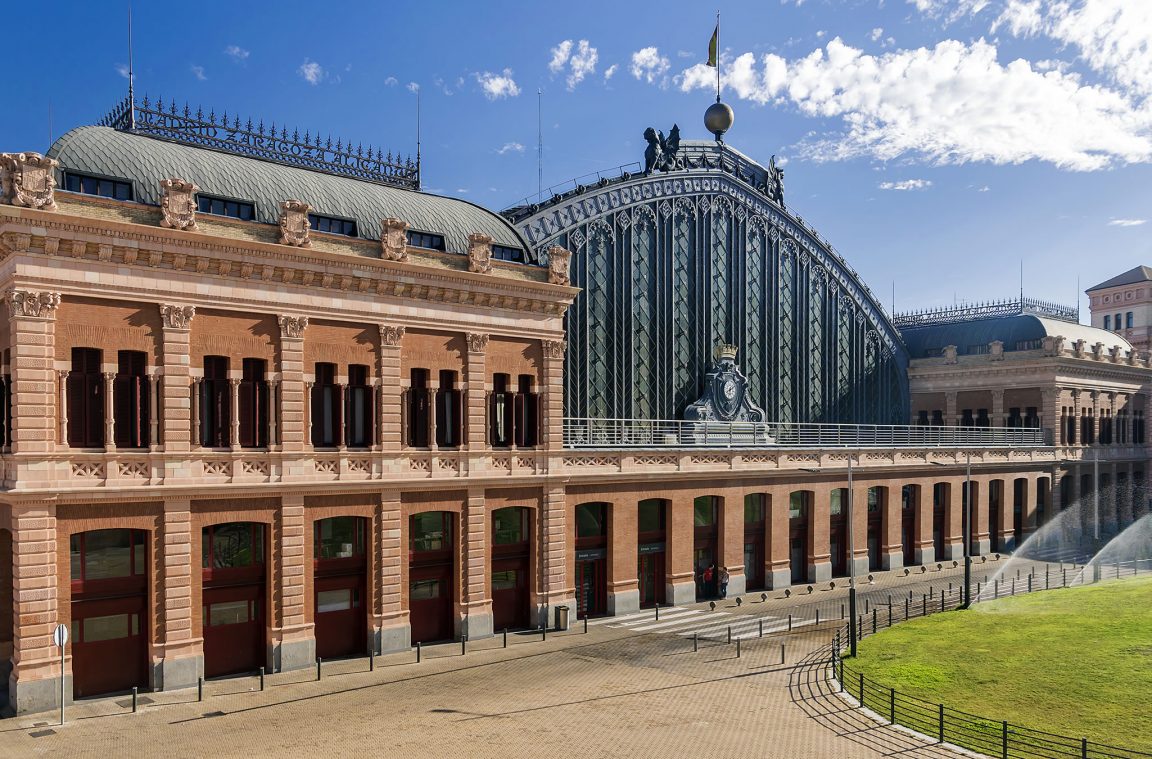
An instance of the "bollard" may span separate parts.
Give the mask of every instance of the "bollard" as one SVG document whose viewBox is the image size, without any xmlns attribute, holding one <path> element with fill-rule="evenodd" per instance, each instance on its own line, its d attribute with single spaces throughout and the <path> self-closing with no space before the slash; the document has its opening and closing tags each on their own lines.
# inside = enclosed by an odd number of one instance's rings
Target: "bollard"
<svg viewBox="0 0 1152 759">
<path fill-rule="evenodd" d="M 865 686 L 864 682 L 865 678 L 863 673 L 859 673 L 859 704 L 862 709 L 865 705 Z"/>
<path fill-rule="evenodd" d="M 890 723 L 895 724 L 895 689 L 890 687 L 890 697 L 889 701 L 890 713 Z"/>
<path fill-rule="evenodd" d="M 547 626 L 546 622 L 541 624 L 542 641 L 546 642 L 547 636 Z"/>
<path fill-rule="evenodd" d="M 136 713 L 138 706 L 138 687 L 133 685 L 132 690 L 132 713 Z"/>
<path fill-rule="evenodd" d="M 1085 736 L 1081 740 L 1081 755 L 1082 759 L 1088 759 L 1089 754 L 1088 751 L 1088 740 Z"/>
<path fill-rule="evenodd" d="M 369 655 L 369 671 L 372 672 L 374 671 L 374 665 L 375 651 L 370 648 Z"/>
<path fill-rule="evenodd" d="M 927 595 L 922 594 L 922 616 L 927 616 Z"/>
<path fill-rule="evenodd" d="M 1031 593 L 1033 589 L 1032 586 L 1032 577 L 1031 573 L 1028 577 L 1027 590 L 1028 593 Z"/>
<path fill-rule="evenodd" d="M 905 599 L 904 603 L 905 607 L 905 621 L 909 620 L 909 614 L 910 608 L 908 599 Z"/>
<path fill-rule="evenodd" d="M 202 703 L 203 699 L 203 688 L 204 678 L 202 677 L 198 677 L 197 694 L 197 701 Z"/>
<path fill-rule="evenodd" d="M 731 644 L 732 642 L 732 629 L 730 624 L 727 628 L 727 644 Z"/>
<path fill-rule="evenodd" d="M 421 642 L 416 642 L 416 662 L 419 663 L 421 662 L 422 654 L 422 649 Z"/>
<path fill-rule="evenodd" d="M 1050 588 L 1049 579 L 1049 567 L 1046 566 L 1045 571 L 1045 590 L 1048 590 Z"/>
<path fill-rule="evenodd" d="M 864 619 L 863 615 L 858 616 L 857 625 L 858 630 L 857 635 L 857 641 L 864 637 Z"/>
<path fill-rule="evenodd" d="M 660 607 L 659 603 L 655 603 L 655 620 L 659 622 L 659 617 Z"/>
<path fill-rule="evenodd" d="M 877 610 L 873 608 L 872 613 L 872 631 L 874 635 L 877 631 Z"/>
<path fill-rule="evenodd" d="M 948 585 L 948 593 L 951 594 L 952 590 L 952 585 L 951 581 Z"/>
<path fill-rule="evenodd" d="M 1067 586 L 1067 570 L 1062 567 L 1062 586 L 1066 588 Z"/>
<path fill-rule="evenodd" d="M 698 652 L 698 632 L 693 632 L 693 651 L 694 653 Z"/>
<path fill-rule="evenodd" d="M 508 629 L 504 627 L 503 632 L 503 645 L 502 647 L 506 649 L 508 644 Z M 586 629 L 587 620 L 585 617 L 585 633 Z"/>
<path fill-rule="evenodd" d="M 1010 595 L 1014 596 L 1015 594 L 1015 584 L 1016 580 L 1011 580 Z"/>
<path fill-rule="evenodd" d="M 820 624 L 820 611 L 818 607 L 815 614 L 815 625 L 818 627 Z"/>
<path fill-rule="evenodd" d="M 780 652 L 781 658 L 780 663 L 782 666 L 785 662 L 785 644 L 782 643 L 780 647 Z"/>
<path fill-rule="evenodd" d="M 792 632 L 792 615 L 791 612 L 788 616 L 788 632 Z"/>
<path fill-rule="evenodd" d="M 939 704 L 938 709 L 938 724 L 939 742 L 944 743 L 944 704 Z"/>
<path fill-rule="evenodd" d="M 865 614 L 869 613 L 869 609 L 870 607 L 869 603 L 869 599 L 865 598 Z"/>
<path fill-rule="evenodd" d="M 586 634 L 588 631 L 588 618 L 586 615 L 584 618 L 584 633 Z"/>
<path fill-rule="evenodd" d="M 994 580 L 994 598 L 998 598 L 999 597 L 999 593 L 998 589 L 999 585 L 999 581 L 998 578 Z"/>
<path fill-rule="evenodd" d="M 888 601 L 887 604 L 890 608 L 892 605 L 892 597 L 889 593 L 888 597 Z"/>
<path fill-rule="evenodd" d="M 467 635 L 462 633 L 461 640 L 461 656 L 466 655 L 466 651 Z"/>
<path fill-rule="evenodd" d="M 845 605 L 843 603 L 840 605 L 841 617 L 842 622 L 845 618 Z"/>
<path fill-rule="evenodd" d="M 977 599 L 978 599 L 981 593 L 981 584 L 978 580 L 977 585 L 976 595 Z"/>
<path fill-rule="evenodd" d="M 738 638 L 736 641 L 736 658 L 741 658 L 741 640 Z"/>
<path fill-rule="evenodd" d="M 942 612 L 946 610 L 946 600 L 944 595 L 942 592 L 940 599 L 940 611 Z"/>
<path fill-rule="evenodd" d="M 892 608 L 890 604 L 888 607 L 888 627 L 891 627 L 893 623 L 892 612 Z"/>
<path fill-rule="evenodd" d="M 322 675 L 322 658 L 317 656 L 316 663 L 316 680 L 320 682 Z"/>
<path fill-rule="evenodd" d="M 758 623 L 758 637 L 762 638 L 763 636 L 763 619 L 760 619 Z"/>
<path fill-rule="evenodd" d="M 1009 738 L 1008 723 L 1006 720 L 1002 722 L 1002 736 L 1001 747 L 1002 751 L 1001 754 L 1003 759 L 1008 759 L 1008 740 Z"/>
</svg>

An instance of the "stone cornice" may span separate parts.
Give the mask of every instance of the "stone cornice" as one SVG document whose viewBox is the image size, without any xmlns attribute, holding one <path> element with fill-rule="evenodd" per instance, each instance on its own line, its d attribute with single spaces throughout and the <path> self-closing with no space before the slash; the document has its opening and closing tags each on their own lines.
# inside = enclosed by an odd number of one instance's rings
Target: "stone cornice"
<svg viewBox="0 0 1152 759">
<path fill-rule="evenodd" d="M 0 207 L 0 257 L 24 252 L 125 266 L 160 269 L 194 275 L 272 282 L 279 286 L 287 285 L 402 298 L 561 316 L 578 292 L 578 288 L 500 276 L 467 272 L 467 257 L 445 255 L 440 267 L 311 250 L 304 252 L 297 248 L 256 241 L 243 241 L 207 234 L 166 230 L 162 228 L 62 214 Z"/>
</svg>

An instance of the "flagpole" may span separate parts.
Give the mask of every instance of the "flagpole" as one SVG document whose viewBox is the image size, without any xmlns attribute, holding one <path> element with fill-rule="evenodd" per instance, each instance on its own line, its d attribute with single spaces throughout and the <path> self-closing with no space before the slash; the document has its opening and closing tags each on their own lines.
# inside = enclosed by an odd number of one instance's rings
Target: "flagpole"
<svg viewBox="0 0 1152 759">
<path fill-rule="evenodd" d="M 716 67 L 717 91 L 716 102 L 721 103 L 721 87 L 720 64 L 720 56 L 721 52 L 720 41 L 720 11 L 718 10 L 716 15 L 717 19 L 716 34 Z"/>
</svg>

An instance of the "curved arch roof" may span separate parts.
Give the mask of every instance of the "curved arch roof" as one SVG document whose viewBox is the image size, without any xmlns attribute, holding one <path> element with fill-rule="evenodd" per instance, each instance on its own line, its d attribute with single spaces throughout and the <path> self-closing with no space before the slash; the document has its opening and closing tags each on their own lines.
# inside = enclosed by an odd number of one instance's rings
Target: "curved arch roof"
<svg viewBox="0 0 1152 759">
<path fill-rule="evenodd" d="M 491 236 L 495 244 L 524 249 L 528 246 L 512 226 L 499 215 L 467 201 L 382 185 L 204 148 L 194 147 L 101 126 L 82 126 L 65 133 L 52 146 L 47 154 L 60 162 L 61 169 L 132 181 L 136 201 L 157 206 L 160 201 L 159 181 L 175 177 L 194 182 L 203 193 L 255 203 L 257 222 L 278 224 L 281 201 L 295 198 L 311 204 L 314 213 L 356 220 L 361 238 L 379 239 L 382 219 L 392 217 L 404 219 L 412 230 L 443 235 L 448 252 L 466 253 L 469 233 L 480 232 Z"/>
<path fill-rule="evenodd" d="M 995 340 L 1003 341 L 1005 351 L 1015 351 L 1018 343 L 1037 340 L 1050 336 L 1062 336 L 1072 343 L 1083 338 L 1089 347 L 1099 342 L 1107 347 L 1118 346 L 1126 350 L 1132 350 L 1131 344 L 1119 334 L 1086 325 L 1029 314 L 1020 314 L 1011 316 L 902 329 L 902 335 L 912 357 L 916 359 L 936 354 L 947 345 L 955 345 L 963 355 L 969 346 L 983 346 Z"/>
</svg>

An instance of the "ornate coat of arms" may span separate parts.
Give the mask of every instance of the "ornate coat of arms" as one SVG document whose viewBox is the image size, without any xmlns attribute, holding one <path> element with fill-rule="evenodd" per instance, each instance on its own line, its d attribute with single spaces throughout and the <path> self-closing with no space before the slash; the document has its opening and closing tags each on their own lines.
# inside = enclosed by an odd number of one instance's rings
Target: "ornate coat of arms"
<svg viewBox="0 0 1152 759">
<path fill-rule="evenodd" d="M 687 407 L 683 414 L 683 419 L 691 421 L 754 422 L 765 422 L 765 412 L 753 403 L 749 395 L 748 380 L 735 364 L 737 348 L 731 345 L 722 345 L 718 351 L 716 363 L 706 375 L 705 390 L 701 398 Z"/>
<path fill-rule="evenodd" d="M 381 236 L 382 258 L 386 260 L 404 262 L 408 261 L 406 232 L 409 225 L 404 221 L 396 218 L 386 218 L 382 220 Z"/>
<path fill-rule="evenodd" d="M 163 217 L 161 221 L 161 226 L 180 230 L 197 231 L 196 218 L 196 205 L 195 194 L 199 189 L 193 183 L 177 178 L 161 180 L 161 210 Z"/>
<path fill-rule="evenodd" d="M 54 191 L 56 184 L 54 172 L 59 162 L 34 152 L 0 154 L 0 200 L 13 205 L 44 210 L 55 210 Z"/>
<path fill-rule="evenodd" d="M 571 255 L 571 252 L 560 246 L 553 246 L 548 249 L 548 261 L 549 283 L 559 285 L 570 285 L 570 275 L 569 271 Z"/>
<path fill-rule="evenodd" d="M 281 214 L 279 220 L 281 235 L 280 244 L 306 248 L 311 246 L 310 233 L 310 223 L 308 217 L 311 208 L 309 204 L 298 200 L 286 200 L 281 205 Z"/>
<path fill-rule="evenodd" d="M 481 233 L 471 233 L 468 238 L 469 244 L 468 250 L 469 264 L 469 271 L 477 273 L 490 273 L 492 269 L 491 261 L 492 255 L 492 237 Z"/>
</svg>

